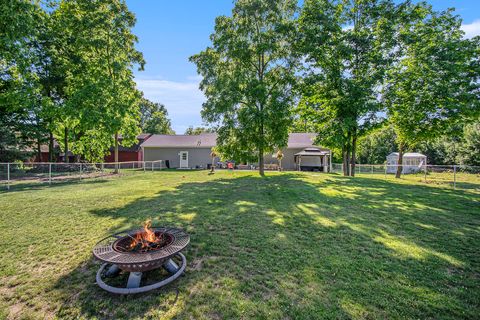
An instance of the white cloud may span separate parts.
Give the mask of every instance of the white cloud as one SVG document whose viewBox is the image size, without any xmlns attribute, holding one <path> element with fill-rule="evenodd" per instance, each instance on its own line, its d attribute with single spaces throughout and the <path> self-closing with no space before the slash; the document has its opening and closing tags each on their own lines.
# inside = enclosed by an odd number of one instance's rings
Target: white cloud
<svg viewBox="0 0 480 320">
<path fill-rule="evenodd" d="M 184 132 L 189 125 L 198 126 L 202 124 L 200 113 L 205 97 L 198 87 L 200 79 L 199 77 L 188 77 L 186 81 L 182 82 L 165 80 L 161 78 L 145 79 L 137 78 L 136 81 L 138 89 L 144 92 L 145 97 L 152 101 L 164 104 L 168 111 L 170 119 L 172 120 L 172 126 L 175 131 L 180 134 Z"/>
<path fill-rule="evenodd" d="M 480 20 L 477 20 L 469 24 L 462 24 L 461 28 L 465 33 L 465 37 L 468 38 L 472 38 L 472 37 L 480 35 Z"/>
</svg>

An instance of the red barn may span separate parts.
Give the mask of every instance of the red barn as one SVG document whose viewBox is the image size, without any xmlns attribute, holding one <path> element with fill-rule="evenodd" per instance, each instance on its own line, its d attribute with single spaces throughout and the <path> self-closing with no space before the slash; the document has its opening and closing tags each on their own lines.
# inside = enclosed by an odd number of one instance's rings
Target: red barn
<svg viewBox="0 0 480 320">
<path fill-rule="evenodd" d="M 120 145 L 119 146 L 118 158 L 118 162 L 141 161 L 143 161 L 142 151 L 140 145 L 149 138 L 150 138 L 151 134 L 146 134 L 144 133 L 137 136 L 138 142 L 133 145 L 129 147 L 124 147 Z M 114 147 L 110 148 L 110 154 L 105 157 L 104 162 L 115 162 Z M 121 137 L 119 137 L 119 142 L 121 142 Z"/>
</svg>

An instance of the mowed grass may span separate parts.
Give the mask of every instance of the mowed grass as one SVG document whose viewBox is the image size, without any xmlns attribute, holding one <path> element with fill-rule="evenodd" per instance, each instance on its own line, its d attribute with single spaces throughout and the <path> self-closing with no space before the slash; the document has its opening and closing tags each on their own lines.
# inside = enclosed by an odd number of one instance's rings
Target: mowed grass
<svg viewBox="0 0 480 320">
<path fill-rule="evenodd" d="M 318 173 L 269 173 L 263 178 L 252 172 L 220 172 L 210 175 L 205 171 L 189 172 L 142 172 L 106 179 L 89 179 L 78 182 L 17 186 L 0 194 L 0 318 L 119 319 L 342 319 L 414 318 L 423 319 L 478 319 L 480 311 L 480 195 L 477 189 L 455 191 L 448 187 L 425 184 L 414 179 L 394 180 L 365 175 L 354 178 Z M 97 241 L 115 231 L 138 226 L 151 217 L 155 225 L 168 225 L 182 227 L 191 234 L 191 244 L 185 252 L 188 262 L 185 276 L 163 289 L 135 296 L 117 296 L 102 291 L 95 283 L 95 275 L 99 265 L 92 257 L 91 250 Z M 480 180 L 468 182 L 478 187 Z"/>
</svg>

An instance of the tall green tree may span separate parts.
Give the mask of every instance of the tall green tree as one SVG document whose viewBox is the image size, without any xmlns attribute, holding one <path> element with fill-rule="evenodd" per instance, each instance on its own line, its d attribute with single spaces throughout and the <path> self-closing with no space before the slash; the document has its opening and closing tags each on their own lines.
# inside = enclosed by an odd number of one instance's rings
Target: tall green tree
<svg viewBox="0 0 480 320">
<path fill-rule="evenodd" d="M 397 50 L 401 53 L 401 58 L 389 72 L 388 82 L 384 87 L 383 97 L 388 108 L 389 121 L 394 125 L 399 147 L 399 165 L 396 176 L 398 179 L 401 175 L 401 166 L 405 149 L 420 142 L 434 139 L 456 127 L 463 122 L 477 118 L 480 111 L 480 37 L 476 37 L 470 40 L 463 38 L 464 34 L 461 30 L 461 19 L 450 10 L 443 12 L 434 12 L 430 6 L 423 4 L 418 10 L 420 18 L 404 24 L 399 28 L 400 40 Z"/>
<path fill-rule="evenodd" d="M 88 161 L 99 161 L 108 152 L 111 145 L 115 144 L 115 161 L 118 161 L 118 136 L 122 135 L 122 145 L 128 146 L 134 143 L 139 132 L 140 108 L 141 94 L 136 90 L 132 70 L 136 66 L 143 70 L 144 61 L 142 54 L 134 48 L 138 38 L 131 31 L 135 23 L 135 18 L 122 0 L 93 1 L 81 0 L 63 0 L 57 10 L 57 26 L 61 32 L 63 44 L 61 50 L 65 51 L 65 63 L 67 72 L 65 93 L 66 101 L 63 131 L 64 149 L 68 151 L 67 144 L 69 136 L 76 142 L 71 146 L 74 152 L 83 155 Z"/>
<path fill-rule="evenodd" d="M 140 124 L 142 131 L 146 133 L 157 134 L 176 134 L 171 127 L 171 122 L 168 117 L 168 113 L 164 105 L 159 103 L 153 102 L 143 97 L 140 102 Z"/>
<path fill-rule="evenodd" d="M 379 94 L 386 72 L 396 57 L 396 26 L 400 20 L 404 19 L 408 16 L 405 4 L 396 5 L 393 0 L 306 0 L 303 7 L 298 21 L 299 35 L 297 51 L 305 63 L 305 75 L 302 98 L 299 105 L 300 117 L 306 124 L 310 123 L 318 134 L 318 142 L 331 147 L 341 149 L 344 171 L 344 175 L 354 175 L 358 139 L 377 126 L 383 120 L 377 116 L 382 107 L 379 98 Z"/>
<path fill-rule="evenodd" d="M 296 0 L 236 0 L 232 12 L 232 17 L 220 16 L 215 19 L 215 32 L 211 35 L 212 45 L 200 53 L 189 58 L 197 65 L 198 72 L 203 78 L 199 86 L 205 93 L 207 100 L 203 105 L 202 116 L 206 122 L 218 124 L 218 141 L 219 151 L 227 157 L 243 160 L 258 160 L 260 174 L 264 175 L 264 154 L 287 145 L 288 129 L 292 121 L 291 105 L 293 101 L 292 84 L 294 80 L 294 62 L 291 58 L 291 38 L 294 31 L 294 17 L 296 10 Z"/>
<path fill-rule="evenodd" d="M 20 151 L 32 147 L 32 138 L 35 134 L 36 126 L 32 119 L 31 111 L 35 105 L 35 93 L 36 89 L 35 82 L 35 57 L 32 45 L 38 35 L 36 25 L 43 19 L 41 7 L 36 3 L 24 0 L 8 0 L 0 2 L 0 161 L 11 161 L 24 158 L 30 155 Z"/>
</svg>

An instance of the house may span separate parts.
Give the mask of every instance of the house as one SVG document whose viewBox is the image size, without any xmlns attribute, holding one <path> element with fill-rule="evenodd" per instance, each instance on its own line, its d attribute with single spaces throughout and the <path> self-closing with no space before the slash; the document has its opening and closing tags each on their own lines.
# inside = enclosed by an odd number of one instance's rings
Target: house
<svg viewBox="0 0 480 320">
<path fill-rule="evenodd" d="M 403 174 L 414 173 L 419 172 L 427 163 L 427 157 L 420 153 L 405 153 L 403 156 L 403 161 L 402 172 Z M 399 152 L 393 152 L 387 156 L 387 173 L 396 173 L 398 164 Z"/>
<path fill-rule="evenodd" d="M 143 133 L 137 136 L 138 142 L 129 147 L 126 147 L 119 145 L 118 150 L 118 162 L 142 161 L 143 161 L 143 156 L 141 146 L 141 144 L 148 140 L 152 135 L 152 134 Z M 110 153 L 104 159 L 105 162 L 115 162 L 114 147 L 110 148 Z M 119 137 L 119 141 L 121 144 L 121 137 Z"/>
<path fill-rule="evenodd" d="M 213 133 L 206 133 L 198 135 L 153 135 L 147 140 L 141 144 L 145 161 L 164 160 L 168 168 L 207 168 L 212 162 L 210 155 L 212 147 L 216 146 L 216 141 L 217 135 Z"/>
<path fill-rule="evenodd" d="M 174 168 L 206 168 L 210 167 L 212 160 L 210 156 L 211 148 L 216 146 L 217 135 L 214 133 L 206 133 L 198 135 L 153 135 L 141 145 L 143 152 L 145 161 L 165 160 L 167 167 Z M 332 151 L 313 144 L 315 134 L 311 133 L 291 133 L 289 136 L 287 147 L 283 149 L 282 167 L 286 170 L 300 170 L 329 171 L 331 159 L 330 155 Z M 265 154 L 265 162 L 266 165 L 279 163 L 275 154 Z"/>
</svg>

